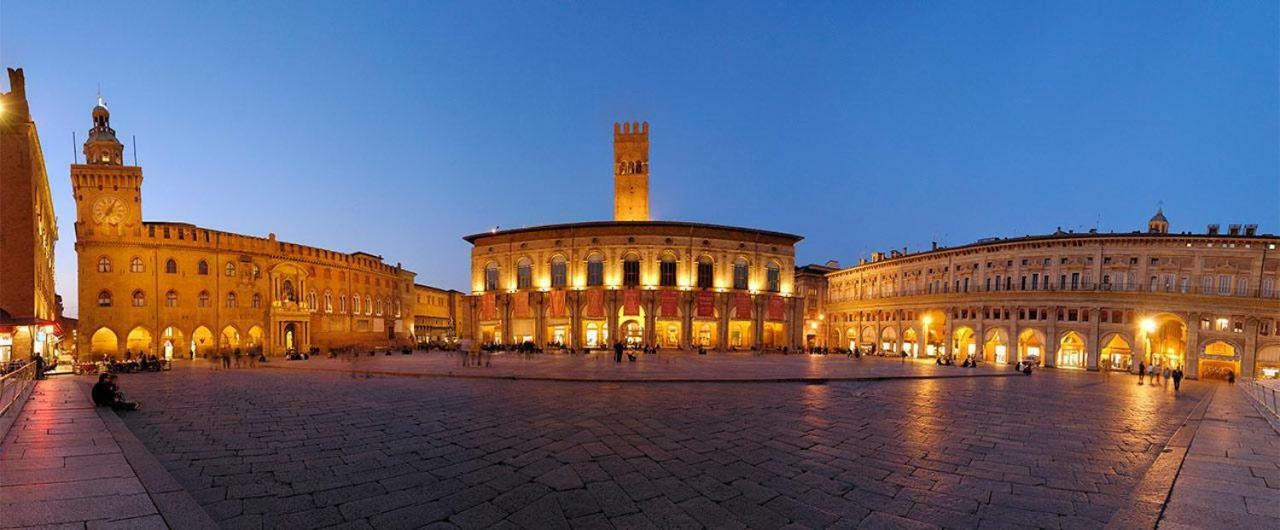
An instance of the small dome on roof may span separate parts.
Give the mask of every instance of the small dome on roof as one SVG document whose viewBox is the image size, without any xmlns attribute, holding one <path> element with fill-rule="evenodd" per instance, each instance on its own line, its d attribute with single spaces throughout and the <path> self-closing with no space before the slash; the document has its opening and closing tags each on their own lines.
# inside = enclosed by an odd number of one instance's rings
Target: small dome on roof
<svg viewBox="0 0 1280 530">
<path fill-rule="evenodd" d="M 1150 221 L 1168 222 L 1162 211 L 1162 208 L 1158 208 L 1158 210 L 1154 216 L 1152 217 Z"/>
</svg>

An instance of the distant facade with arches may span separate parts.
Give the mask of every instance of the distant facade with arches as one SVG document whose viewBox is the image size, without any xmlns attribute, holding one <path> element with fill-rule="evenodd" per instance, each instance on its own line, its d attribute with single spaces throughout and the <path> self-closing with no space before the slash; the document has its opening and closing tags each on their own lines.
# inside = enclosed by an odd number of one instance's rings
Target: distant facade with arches
<svg viewBox="0 0 1280 530">
<path fill-rule="evenodd" d="M 873 347 L 918 357 L 943 356 L 1006 364 L 1027 360 L 1061 369 L 1134 371 L 1139 367 L 1182 367 L 1190 378 L 1267 377 L 1280 376 L 1280 256 L 1276 252 L 1280 237 L 1255 233 L 1257 227 L 1233 225 L 1223 234 L 1214 226 L 1205 234 L 1170 234 L 1164 212 L 1155 214 L 1144 233 L 1056 233 L 1050 235 L 988 240 L 955 248 L 935 248 L 927 252 L 876 254 L 858 265 L 826 273 L 820 305 L 828 330 L 827 343 L 867 351 Z"/>
</svg>

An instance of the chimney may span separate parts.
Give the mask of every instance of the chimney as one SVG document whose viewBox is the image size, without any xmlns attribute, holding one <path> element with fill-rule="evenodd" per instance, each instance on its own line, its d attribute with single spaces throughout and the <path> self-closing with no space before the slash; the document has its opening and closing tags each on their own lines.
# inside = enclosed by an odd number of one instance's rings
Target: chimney
<svg viewBox="0 0 1280 530">
<path fill-rule="evenodd" d="M 1207 235 L 1219 235 L 1219 224 L 1209 224 L 1207 227 Z"/>
<path fill-rule="evenodd" d="M 1228 235 L 1233 236 L 1239 236 L 1241 232 L 1241 224 L 1230 224 L 1228 228 Z"/>
<path fill-rule="evenodd" d="M 1256 236 L 1257 232 L 1258 224 L 1248 224 L 1244 226 L 1244 232 L 1246 236 Z"/>
<path fill-rule="evenodd" d="M 932 241 L 931 244 L 931 250 L 934 251 L 938 250 L 938 244 L 936 241 Z"/>
</svg>

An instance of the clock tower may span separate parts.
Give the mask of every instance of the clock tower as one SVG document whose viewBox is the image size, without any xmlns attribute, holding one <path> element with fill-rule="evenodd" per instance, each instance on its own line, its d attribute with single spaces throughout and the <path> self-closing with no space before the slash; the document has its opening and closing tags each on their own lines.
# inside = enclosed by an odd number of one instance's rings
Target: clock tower
<svg viewBox="0 0 1280 530">
<path fill-rule="evenodd" d="M 110 113 L 99 96 L 97 104 L 92 110 L 93 125 L 83 146 L 85 163 L 71 165 L 71 179 L 77 208 L 76 229 L 78 240 L 100 236 L 119 236 L 137 234 L 141 226 L 141 185 L 143 177 L 139 166 L 127 166 L 123 164 L 123 148 L 110 125 Z"/>
</svg>

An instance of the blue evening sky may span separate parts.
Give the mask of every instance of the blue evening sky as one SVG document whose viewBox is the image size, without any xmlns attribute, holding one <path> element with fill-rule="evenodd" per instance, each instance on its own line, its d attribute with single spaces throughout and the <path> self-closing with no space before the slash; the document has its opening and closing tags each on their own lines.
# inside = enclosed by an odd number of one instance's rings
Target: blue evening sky
<svg viewBox="0 0 1280 530">
<path fill-rule="evenodd" d="M 82 142 L 99 83 L 129 157 L 134 134 L 145 175 L 144 216 L 348 251 L 365 250 L 415 270 L 421 283 L 468 290 L 469 247 L 460 236 L 489 229 L 611 217 L 611 124 L 619 119 L 651 122 L 652 213 L 656 218 L 748 226 L 803 234 L 797 261 L 850 263 L 874 250 L 965 244 L 979 238 L 1090 228 L 1125 231 L 1142 228 L 1161 200 L 1175 231 L 1203 231 L 1205 223 L 1257 223 L 1273 234 L 1280 219 L 1280 117 L 1277 2 L 786 2 L 4 2 L 0 4 L 0 65 L 23 67 L 60 219 L 57 286 L 75 315 L 74 207 L 69 188 L 73 130 Z"/>
</svg>

